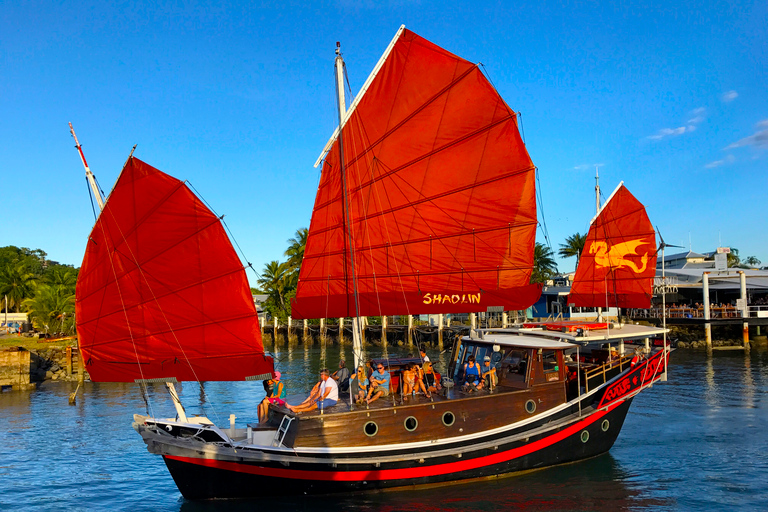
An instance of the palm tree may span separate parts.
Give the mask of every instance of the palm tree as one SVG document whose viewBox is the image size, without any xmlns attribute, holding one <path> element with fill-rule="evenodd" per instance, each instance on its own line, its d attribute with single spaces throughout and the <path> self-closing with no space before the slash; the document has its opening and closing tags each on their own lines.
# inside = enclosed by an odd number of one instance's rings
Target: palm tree
<svg viewBox="0 0 768 512">
<path fill-rule="evenodd" d="M 0 269 L 0 297 L 7 295 L 9 307 L 14 309 L 15 312 L 19 312 L 19 309 L 25 299 L 33 296 L 33 287 L 37 280 L 37 276 L 27 270 L 26 266 L 22 263 L 16 263 L 14 264 L 7 264 L 4 268 Z"/>
<path fill-rule="evenodd" d="M 289 245 L 284 254 L 284 255 L 288 257 L 288 262 L 287 262 L 291 269 L 298 269 L 301 265 L 306 245 L 308 233 L 308 228 L 301 228 L 296 231 L 295 236 L 287 241 Z"/>
<path fill-rule="evenodd" d="M 560 256 L 566 258 L 576 256 L 576 269 L 578 266 L 580 256 L 584 248 L 586 240 L 586 235 L 582 235 L 578 232 L 567 238 L 565 244 L 560 244 L 560 248 L 558 252 Z"/>
<path fill-rule="evenodd" d="M 264 307 L 275 317 L 281 318 L 286 317 L 290 314 L 290 298 L 295 292 L 296 283 L 298 279 L 298 273 L 292 272 L 287 262 L 272 261 L 266 265 L 262 273 L 257 282 L 270 298 L 264 303 Z"/>
<path fill-rule="evenodd" d="M 65 286 L 57 285 L 39 284 L 34 287 L 34 296 L 24 300 L 23 305 L 29 312 L 30 318 L 37 329 L 41 329 L 67 332 L 72 328 L 74 323 L 75 295 L 72 290 L 68 290 Z"/>
<path fill-rule="evenodd" d="M 745 264 L 751 267 L 757 268 L 761 264 L 761 260 L 754 256 L 750 256 L 746 258 L 745 258 L 743 262 Z"/>
<path fill-rule="evenodd" d="M 551 248 L 540 243 L 536 242 L 534 253 L 534 265 L 531 280 L 532 283 L 543 283 L 557 274 L 557 266 Z"/>
</svg>

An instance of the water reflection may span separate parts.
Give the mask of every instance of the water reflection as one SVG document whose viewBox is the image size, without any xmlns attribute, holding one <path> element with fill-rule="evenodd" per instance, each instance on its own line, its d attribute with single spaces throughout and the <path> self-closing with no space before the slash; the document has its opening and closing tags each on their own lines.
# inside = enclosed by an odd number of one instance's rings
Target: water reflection
<svg viewBox="0 0 768 512">
<path fill-rule="evenodd" d="M 161 459 L 150 454 L 130 425 L 133 413 L 144 413 L 146 406 L 138 385 L 86 383 L 73 407 L 66 400 L 77 384 L 47 381 L 34 391 L 0 393 L 0 429 L 3 438 L 0 453 L 0 510 L 136 509 L 166 511 L 247 510 L 277 507 L 281 510 L 495 510 L 528 508 L 546 510 L 627 510 L 650 509 L 702 510 L 768 510 L 768 493 L 764 484 L 768 477 L 768 436 L 764 435 L 768 417 L 768 353 L 764 347 L 753 347 L 752 353 L 717 353 L 711 358 L 704 352 L 677 350 L 672 356 L 669 382 L 657 385 L 636 397 L 619 439 L 610 454 L 587 461 L 496 480 L 366 495 L 315 498 L 285 497 L 247 502 L 188 503 L 182 499 Z M 256 408 L 264 394 L 261 382 L 232 382 L 184 383 L 179 391 L 189 414 L 205 414 L 219 425 L 227 426 L 229 414 L 236 414 L 238 427 L 256 420 Z M 290 401 L 303 399 L 322 365 L 336 364 L 351 351 L 328 342 L 323 346 L 294 348 L 292 359 L 285 347 L 274 347 L 279 369 L 284 373 Z M 159 416 L 172 416 L 175 412 L 163 384 L 147 385 L 150 411 Z M 444 372 L 448 354 L 431 349 L 428 353 Z M 386 349 L 389 356 L 403 356 L 411 349 L 392 345 Z M 385 355 L 384 348 L 367 344 L 368 356 Z"/>
</svg>

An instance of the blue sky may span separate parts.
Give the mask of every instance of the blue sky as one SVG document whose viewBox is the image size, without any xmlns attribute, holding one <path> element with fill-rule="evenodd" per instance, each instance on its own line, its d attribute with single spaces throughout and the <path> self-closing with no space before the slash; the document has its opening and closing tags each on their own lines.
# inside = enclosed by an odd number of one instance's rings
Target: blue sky
<svg viewBox="0 0 768 512">
<path fill-rule="evenodd" d="M 72 121 L 90 165 L 105 190 L 109 190 L 134 143 L 139 158 L 179 178 L 188 180 L 226 221 L 249 259 L 259 270 L 268 260 L 282 259 L 287 239 L 309 222 L 319 175 L 313 164 L 335 126 L 333 63 L 335 41 L 341 41 L 353 92 L 357 92 L 400 24 L 470 61 L 481 62 L 508 105 L 522 113 L 525 141 L 540 172 L 544 216 L 554 250 L 573 232 L 586 232 L 594 210 L 594 166 L 598 164 L 606 198 L 621 179 L 643 204 L 668 242 L 707 252 L 722 243 L 768 262 L 765 207 L 768 181 L 768 10 L 766 2 L 557 2 L 340 2 L 220 2 L 216 7 L 194 2 L 5 2 L 0 10 L 0 173 L 4 222 L 0 223 L 0 244 L 46 249 L 51 259 L 79 266 L 93 219 L 82 168 L 66 123 Z M 560 270 L 573 270 L 574 260 L 560 260 Z"/>
</svg>

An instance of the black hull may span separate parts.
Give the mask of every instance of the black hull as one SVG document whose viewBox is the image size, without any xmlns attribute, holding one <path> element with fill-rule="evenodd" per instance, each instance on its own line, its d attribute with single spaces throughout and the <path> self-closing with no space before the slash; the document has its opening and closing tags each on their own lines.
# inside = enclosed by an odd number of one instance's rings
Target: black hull
<svg viewBox="0 0 768 512">
<path fill-rule="evenodd" d="M 439 483 L 500 475 L 535 469 L 589 458 L 609 451 L 617 438 L 631 403 L 631 398 L 611 405 L 605 410 L 594 411 L 573 423 L 504 445 L 474 450 L 470 443 L 452 455 L 431 459 L 427 462 L 413 460 L 365 465 L 356 464 L 354 468 L 326 463 L 294 464 L 287 466 L 279 463 L 239 461 L 232 462 L 164 455 L 165 462 L 182 495 L 188 499 L 239 498 L 304 494 L 326 494 L 356 492 Z"/>
</svg>

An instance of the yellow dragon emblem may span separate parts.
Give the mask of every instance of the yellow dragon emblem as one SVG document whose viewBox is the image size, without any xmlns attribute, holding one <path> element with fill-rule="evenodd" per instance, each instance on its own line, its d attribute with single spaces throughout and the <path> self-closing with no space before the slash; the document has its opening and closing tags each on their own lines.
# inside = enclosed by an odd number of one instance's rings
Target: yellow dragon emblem
<svg viewBox="0 0 768 512">
<path fill-rule="evenodd" d="M 595 254 L 594 260 L 597 266 L 615 269 L 623 267 L 628 267 L 636 273 L 640 273 L 644 272 L 647 266 L 648 256 L 647 252 L 641 256 L 642 265 L 640 268 L 632 261 L 625 258 L 628 256 L 639 256 L 637 249 L 640 245 L 644 245 L 650 243 L 641 239 L 637 239 L 612 245 L 609 250 L 606 242 L 602 241 L 596 241 L 591 244 L 589 250 L 589 254 Z"/>
</svg>

